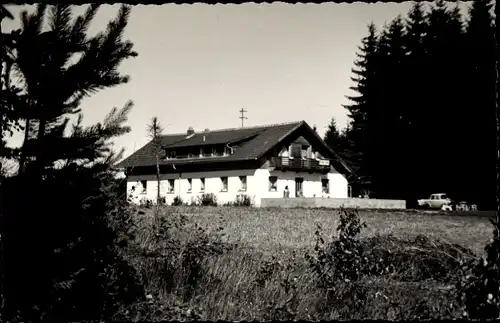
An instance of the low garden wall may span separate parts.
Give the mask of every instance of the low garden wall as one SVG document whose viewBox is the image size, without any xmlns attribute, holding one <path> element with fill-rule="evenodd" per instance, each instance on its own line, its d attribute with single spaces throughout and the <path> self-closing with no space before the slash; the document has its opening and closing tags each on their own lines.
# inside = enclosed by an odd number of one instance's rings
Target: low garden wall
<svg viewBox="0 0 500 323">
<path fill-rule="evenodd" d="M 375 199 L 353 198 L 261 198 L 261 207 L 298 208 L 296 207 L 311 208 L 341 208 L 339 207 L 350 208 L 377 209 L 406 209 L 406 200 Z"/>
</svg>

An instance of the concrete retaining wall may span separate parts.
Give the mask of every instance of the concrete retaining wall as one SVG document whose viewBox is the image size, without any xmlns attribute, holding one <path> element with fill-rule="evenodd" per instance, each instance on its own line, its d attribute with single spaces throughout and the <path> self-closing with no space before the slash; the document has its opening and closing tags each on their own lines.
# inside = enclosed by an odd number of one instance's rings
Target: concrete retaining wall
<svg viewBox="0 0 500 323">
<path fill-rule="evenodd" d="M 367 199 L 359 198 L 287 198 L 289 199 L 281 198 L 261 198 L 261 207 L 298 208 L 296 207 L 311 208 L 338 208 L 342 207 L 349 208 L 378 209 L 406 209 L 406 201 L 404 200 Z"/>
</svg>

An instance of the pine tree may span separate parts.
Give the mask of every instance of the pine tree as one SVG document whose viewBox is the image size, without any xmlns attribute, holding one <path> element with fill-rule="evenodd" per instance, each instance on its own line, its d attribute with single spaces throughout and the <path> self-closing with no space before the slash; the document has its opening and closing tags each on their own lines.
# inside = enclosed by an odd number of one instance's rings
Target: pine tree
<svg viewBox="0 0 500 323">
<path fill-rule="evenodd" d="M 0 48 L 2 60 L 1 78 L 2 84 L 0 91 L 0 158 L 9 158 L 13 156 L 16 151 L 7 147 L 5 139 L 13 134 L 14 130 L 21 130 L 20 120 L 14 109 L 14 107 L 19 100 L 20 89 L 12 83 L 12 76 L 13 54 L 15 42 L 14 39 L 20 31 L 16 30 L 8 33 L 2 32 L 1 35 L 2 39 L 0 43 Z M 1 14 L 1 19 L 13 19 L 12 15 L 4 5 L 0 6 Z M 0 178 L 3 176 L 2 163 L 0 163 Z"/>
<path fill-rule="evenodd" d="M 400 152 L 405 136 L 406 123 L 405 108 L 401 104 L 405 99 L 404 94 L 405 85 L 404 61 L 405 57 L 404 26 L 401 17 L 397 16 L 382 32 L 378 43 L 377 60 L 377 68 L 381 71 L 377 77 L 378 93 L 380 94 L 373 103 L 373 107 L 367 116 L 367 128 L 370 129 L 369 135 L 371 139 L 371 143 L 368 149 L 370 158 L 373 188 L 377 194 L 390 198 L 401 198 L 401 186 L 404 182 L 404 167 L 405 163 L 401 158 Z M 398 147 L 397 151 L 394 147 Z"/>
<path fill-rule="evenodd" d="M 159 207 L 161 199 L 160 192 L 160 170 L 159 161 L 161 150 L 161 135 L 163 132 L 163 127 L 159 122 L 157 117 L 153 117 L 150 124 L 147 127 L 147 131 L 149 136 L 153 142 L 154 149 L 154 153 L 156 158 L 156 167 L 157 189 L 157 207 Z"/>
<path fill-rule="evenodd" d="M 362 39 L 362 44 L 357 55 L 358 59 L 354 62 L 355 68 L 351 69 L 354 75 L 351 79 L 357 84 L 349 89 L 359 93 L 355 96 L 346 96 L 352 103 L 343 107 L 347 109 L 350 120 L 348 136 L 351 151 L 349 161 L 351 166 L 362 180 L 369 183 L 371 171 L 370 164 L 370 158 L 368 150 L 371 143 L 369 134 L 373 130 L 367 122 L 367 116 L 375 107 L 378 95 L 377 90 L 377 78 L 378 74 L 377 57 L 378 38 L 375 26 L 372 22 L 368 27 L 368 35 Z"/>
<path fill-rule="evenodd" d="M 495 110 L 496 104 L 496 92 L 495 85 L 497 81 L 496 70 L 496 59 L 498 51 L 495 39 L 495 24 L 491 12 L 493 4 L 489 1 L 473 1 L 468 12 L 470 17 L 466 25 L 465 41 L 467 48 L 464 61 L 466 62 L 464 77 L 468 95 L 464 101 L 467 108 L 464 112 L 465 123 L 463 127 L 469 128 L 464 139 L 467 144 L 467 150 L 463 156 L 468 162 L 467 170 L 470 174 L 468 184 L 470 194 L 474 195 L 478 203 L 490 208 L 496 208 L 496 137 L 497 139 Z"/>
<path fill-rule="evenodd" d="M 332 118 L 329 124 L 326 132 L 324 138 L 325 143 L 333 150 L 338 153 L 340 150 L 339 141 L 341 136 L 336 123 L 335 118 Z"/>
<path fill-rule="evenodd" d="M 428 14 L 429 25 L 423 41 L 426 49 L 426 55 L 425 59 L 428 63 L 424 69 L 428 76 L 424 94 L 427 104 L 421 108 L 420 126 L 422 134 L 421 139 L 426 149 L 426 154 L 434 157 L 425 161 L 422 166 L 425 173 L 421 180 L 433 185 L 430 189 L 444 191 L 459 199 L 465 198 L 466 186 L 464 182 L 464 174 L 457 176 L 458 171 L 468 168 L 461 152 L 467 145 L 464 130 L 468 107 L 464 106 L 463 94 L 467 92 L 466 81 L 460 68 L 463 64 L 463 34 L 462 19 L 457 7 L 450 10 L 443 1 L 437 1 Z M 446 143 L 445 147 L 434 144 L 436 142 Z"/>
<path fill-rule="evenodd" d="M 102 89 L 116 86 L 128 82 L 129 77 L 118 74 L 117 69 L 123 60 L 137 55 L 132 49 L 132 44 L 121 39 L 130 14 L 130 7 L 122 6 L 115 20 L 109 23 L 106 31 L 90 38 L 86 35 L 89 25 L 97 12 L 99 5 L 91 5 L 83 15 L 71 22 L 71 7 L 67 5 L 50 6 L 49 30 L 43 32 L 42 25 L 46 10 L 46 5 L 39 5 L 36 12 L 32 15 L 22 12 L 22 32 L 16 40 L 16 55 L 14 66 L 22 75 L 27 102 L 25 138 L 25 143 L 34 148 L 30 156 L 36 157 L 36 171 L 41 174 L 45 168 L 51 166 L 54 161 L 46 158 L 44 153 L 52 130 L 58 131 L 64 122 L 66 115 L 79 113 L 78 106 L 83 98 Z M 30 139 L 29 132 L 34 121 L 37 129 L 36 137 Z M 82 54 L 77 62 L 71 65 L 67 64 L 74 54 Z M 21 163 L 23 169 L 28 153 L 24 148 Z M 27 143 L 34 139 L 35 143 Z"/>
<path fill-rule="evenodd" d="M 416 147 L 420 147 L 424 141 L 422 129 L 425 129 L 425 113 L 428 101 L 425 95 L 425 85 L 429 74 L 426 70 L 426 50 L 423 42 L 428 28 L 428 24 L 422 3 L 416 2 L 408 13 L 408 17 L 405 23 L 405 35 L 406 57 L 402 71 L 408 77 L 405 77 L 406 89 L 402 92 L 406 98 L 404 101 L 404 111 L 407 119 L 405 143 L 401 145 L 401 158 L 407 161 L 413 161 L 408 165 L 420 165 L 420 167 L 413 167 L 405 172 L 407 198 L 410 200 L 415 200 L 428 193 L 420 180 L 426 176 L 422 166 L 426 163 L 426 156 Z"/>
<path fill-rule="evenodd" d="M 1 240 L 5 248 L 1 255 L 5 257 L 5 278 L 4 311 L 5 319 L 56 321 L 67 320 L 77 321 L 110 318 L 119 303 L 125 304 L 134 301 L 143 294 L 135 274 L 121 256 L 119 247 L 124 247 L 131 234 L 130 213 L 115 179 L 116 171 L 113 166 L 123 152 L 114 151 L 110 140 L 131 130 L 124 124 L 133 102 L 129 102 L 121 109 L 113 108 L 103 122 L 86 128 L 82 126 L 82 114 L 73 127 L 68 117 L 78 112 L 81 99 L 99 90 L 126 82 L 128 77 L 120 75 L 116 69 L 123 59 L 137 55 L 132 50 L 132 43 L 121 39 L 130 11 L 130 7 L 122 6 L 116 19 L 109 24 L 106 31 L 90 38 L 86 37 L 86 30 L 97 9 L 97 5 L 91 5 L 85 14 L 70 24 L 71 12 L 68 6 L 50 7 L 49 31 L 42 31 L 42 22 L 47 6 L 38 5 L 36 12 L 29 16 L 25 11 L 21 16 L 21 32 L 14 38 L 13 67 L 20 76 L 22 92 L 7 100 L 26 121 L 25 138 L 22 148 L 23 164 L 35 166 L 23 170 L 21 174 L 7 179 L 2 185 L 0 201 L 5 230 Z M 67 64 L 74 53 L 83 54 L 74 65 Z M 24 161 L 36 157 L 36 163 L 31 164 Z"/>
</svg>

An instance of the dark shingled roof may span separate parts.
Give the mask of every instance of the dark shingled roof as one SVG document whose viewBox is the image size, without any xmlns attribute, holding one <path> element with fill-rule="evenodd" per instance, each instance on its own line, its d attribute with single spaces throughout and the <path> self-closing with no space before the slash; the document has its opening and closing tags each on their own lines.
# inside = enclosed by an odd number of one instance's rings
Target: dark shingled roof
<svg viewBox="0 0 500 323">
<path fill-rule="evenodd" d="M 161 146 L 164 148 L 174 148 L 220 144 L 229 144 L 233 149 L 233 155 L 222 157 L 191 158 L 171 160 L 160 160 L 161 165 L 177 164 L 176 165 L 214 162 L 225 161 L 237 161 L 257 159 L 278 144 L 282 139 L 305 123 L 305 121 L 298 122 L 242 128 L 216 130 L 198 133 L 188 137 L 187 133 L 166 135 L 161 136 Z M 156 164 L 156 160 L 152 143 L 151 141 L 115 166 L 119 168 L 146 166 L 151 166 Z"/>
</svg>

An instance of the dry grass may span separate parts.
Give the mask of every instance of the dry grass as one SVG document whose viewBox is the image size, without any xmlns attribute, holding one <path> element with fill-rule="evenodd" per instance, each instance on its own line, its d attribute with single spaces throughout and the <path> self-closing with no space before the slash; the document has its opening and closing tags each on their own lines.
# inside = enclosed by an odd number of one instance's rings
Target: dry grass
<svg viewBox="0 0 500 323">
<path fill-rule="evenodd" d="M 339 216 L 335 210 L 319 209 L 272 209 L 217 207 L 170 207 L 169 212 L 184 214 L 203 227 L 209 230 L 222 226 L 229 242 L 237 242 L 244 247 L 249 247 L 268 254 L 273 254 L 277 251 L 292 249 L 297 251 L 308 250 L 314 246 L 314 233 L 316 229 L 316 224 L 320 224 L 326 234 L 336 235 L 336 229 L 339 223 Z M 458 244 L 470 249 L 477 254 L 481 254 L 484 247 L 492 237 L 493 227 L 486 216 L 476 216 L 472 213 L 468 216 L 459 216 L 410 211 L 387 211 L 359 210 L 361 220 L 367 222 L 367 228 L 361 234 L 365 237 L 391 234 L 397 237 L 404 237 L 422 235 L 454 244 Z"/>
<path fill-rule="evenodd" d="M 354 285 L 338 287 L 337 292 L 342 293 L 333 301 L 326 291 L 318 287 L 318 277 L 311 271 L 304 256 L 306 252 L 314 252 L 315 232 L 319 223 L 325 236 L 337 236 L 336 229 L 339 223 L 339 213 L 334 210 L 308 209 L 260 209 L 240 207 L 179 207 L 164 207 L 159 214 L 178 223 L 182 217 L 185 224 L 171 230 L 170 237 L 180 243 L 176 248 L 175 257 L 164 260 L 136 257 L 133 263 L 145 278 L 147 291 L 153 295 L 153 300 L 128 309 L 126 319 L 158 321 L 162 320 L 196 318 L 210 320 L 262 320 L 285 319 L 329 320 L 338 319 L 411 319 L 416 317 L 455 318 L 460 316 L 461 311 L 454 301 L 453 284 L 438 277 L 416 281 L 431 263 L 424 259 L 437 259 L 444 249 L 443 244 L 435 244 L 434 240 L 461 245 L 479 255 L 492 236 L 492 226 L 486 217 L 469 216 L 431 215 L 421 212 L 359 211 L 360 219 L 368 224 L 361 237 L 376 237 L 371 243 L 382 248 L 399 249 L 402 261 L 412 268 L 401 268 L 399 273 L 364 277 Z M 238 246 L 219 254 L 208 253 L 198 260 L 203 269 L 192 292 L 186 298 L 186 289 L 189 273 L 182 261 L 187 253 L 189 243 L 198 243 L 203 235 L 215 237 L 219 227 L 223 227 L 223 241 Z M 146 209 L 138 219 L 139 234 L 136 243 L 139 250 L 163 249 L 153 237 L 153 209 Z M 418 234 L 429 238 L 426 243 L 419 242 Z M 219 238 L 204 241 L 210 245 Z M 166 262 L 170 269 L 166 273 Z M 197 227 L 205 228 L 205 233 Z M 446 267 L 456 267 L 456 263 Z M 437 265 L 445 262 L 438 260 Z"/>
</svg>

